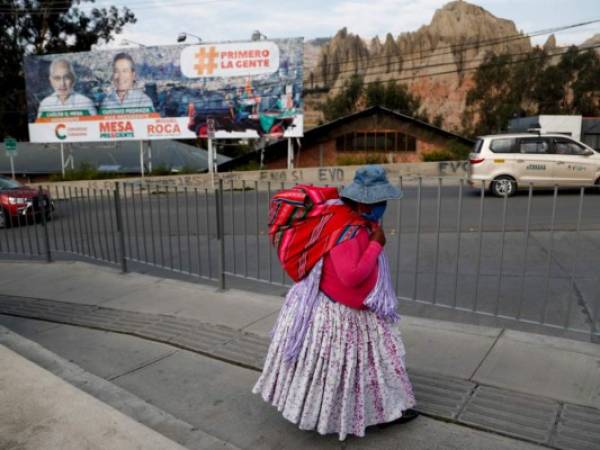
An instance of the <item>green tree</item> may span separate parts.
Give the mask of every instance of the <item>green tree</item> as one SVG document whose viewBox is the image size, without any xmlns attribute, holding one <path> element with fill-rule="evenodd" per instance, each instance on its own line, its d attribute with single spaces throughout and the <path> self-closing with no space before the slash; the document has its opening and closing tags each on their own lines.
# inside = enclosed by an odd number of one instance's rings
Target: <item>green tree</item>
<svg viewBox="0 0 600 450">
<path fill-rule="evenodd" d="M 432 125 L 436 127 L 441 128 L 443 127 L 443 124 L 444 118 L 442 114 L 438 114 L 434 116 L 431 122 Z"/>
<path fill-rule="evenodd" d="M 346 115 L 348 115 L 356 111 L 357 103 L 363 94 L 364 88 L 363 78 L 360 75 L 354 74 L 346 81 L 338 94 L 330 98 L 328 98 L 322 106 L 322 111 L 324 114 L 325 120 L 330 121 Z"/>
<path fill-rule="evenodd" d="M 340 117 L 346 116 L 356 111 L 356 105 L 362 96 L 363 95 L 364 87 L 363 79 L 359 74 L 355 74 L 345 81 L 343 86 L 339 93 L 336 95 L 327 99 L 321 108 L 326 121 L 334 120 Z"/>
<path fill-rule="evenodd" d="M 427 121 L 426 113 L 420 112 L 421 102 L 419 97 L 411 94 L 406 85 L 397 83 L 392 80 L 384 84 L 379 79 L 365 85 L 361 76 L 355 74 L 346 81 L 338 94 L 326 100 L 321 109 L 324 114 L 325 120 L 330 121 L 355 112 L 360 104 L 366 107 L 380 106 Z"/>
<path fill-rule="evenodd" d="M 537 106 L 537 113 L 554 114 L 565 114 L 566 110 L 565 99 L 567 83 L 569 75 L 557 66 L 549 66 L 543 71 L 543 75 L 537 80 L 532 89 L 531 97 Z"/>
<path fill-rule="evenodd" d="M 483 62 L 475 73 L 475 86 L 467 93 L 465 113 L 463 117 L 463 125 L 468 134 L 479 134 L 490 132 L 500 131 L 508 119 L 518 109 L 512 93 L 511 80 L 511 57 L 507 55 L 496 55 L 490 52 L 485 57 Z"/>
<path fill-rule="evenodd" d="M 380 105 L 381 106 L 385 105 L 387 90 L 383 83 L 377 80 L 368 84 L 365 91 L 365 98 L 366 106 L 369 107 Z"/>
<path fill-rule="evenodd" d="M 489 53 L 475 73 L 474 86 L 467 94 L 465 113 L 463 117 L 463 133 L 469 135 L 485 134 L 505 130 L 511 117 L 538 114 L 567 114 L 596 116 L 600 114 L 600 57 L 592 50 L 582 51 L 574 45 L 559 57 L 546 54 L 542 49 L 536 48 L 525 56 L 496 55 Z"/>
<path fill-rule="evenodd" d="M 562 73 L 563 89 L 564 96 L 561 103 L 562 107 L 561 112 L 568 114 L 578 114 L 592 116 L 600 114 L 600 58 L 596 52 L 590 49 L 582 52 L 575 46 L 571 46 L 561 59 L 556 68 Z"/>
<path fill-rule="evenodd" d="M 383 84 L 378 80 L 368 84 L 365 93 L 365 102 L 367 107 L 378 106 L 382 106 L 401 113 L 417 117 L 421 106 L 421 101 L 419 97 L 411 94 L 405 84 L 397 84 L 394 80 L 390 80 L 387 84 Z"/>
<path fill-rule="evenodd" d="M 94 3 L 95 0 L 0 0 L 0 77 L 0 83 L 3 87 L 3 94 L 0 98 L 0 138 L 9 135 L 22 139 L 27 139 L 27 123 L 25 85 L 23 67 L 23 59 L 25 55 L 82 51 L 90 50 L 92 45 L 111 41 L 115 34 L 120 33 L 125 25 L 136 21 L 134 14 L 127 7 L 119 10 L 115 7 L 92 8 L 89 12 L 83 12 L 79 7 L 84 3 Z"/>
</svg>

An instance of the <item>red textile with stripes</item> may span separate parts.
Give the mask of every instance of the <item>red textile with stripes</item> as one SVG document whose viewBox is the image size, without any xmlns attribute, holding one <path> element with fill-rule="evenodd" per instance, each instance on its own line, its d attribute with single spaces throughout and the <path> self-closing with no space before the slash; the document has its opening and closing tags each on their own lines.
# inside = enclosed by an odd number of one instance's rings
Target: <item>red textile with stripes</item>
<svg viewBox="0 0 600 450">
<path fill-rule="evenodd" d="M 318 261 L 332 248 L 339 243 L 354 237 L 361 227 L 369 227 L 369 222 L 344 204 L 327 204 L 328 200 L 335 200 L 340 198 L 337 188 L 302 185 L 297 185 L 290 189 L 282 190 L 273 196 L 270 203 L 269 218 L 269 235 L 273 244 L 277 249 L 279 259 L 284 269 L 291 279 L 296 282 L 304 278 Z"/>
</svg>

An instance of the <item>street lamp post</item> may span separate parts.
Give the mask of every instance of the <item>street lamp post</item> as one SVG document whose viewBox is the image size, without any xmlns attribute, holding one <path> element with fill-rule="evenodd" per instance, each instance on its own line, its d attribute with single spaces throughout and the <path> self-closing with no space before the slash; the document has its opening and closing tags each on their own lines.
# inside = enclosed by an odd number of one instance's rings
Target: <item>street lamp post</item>
<svg viewBox="0 0 600 450">
<path fill-rule="evenodd" d="M 263 34 L 258 30 L 256 30 L 252 33 L 251 38 L 251 40 L 256 41 L 258 41 L 262 39 L 265 40 L 267 39 L 267 36 Z"/>
<path fill-rule="evenodd" d="M 146 47 L 146 45 L 140 43 L 129 39 L 123 39 L 120 41 L 120 45 L 137 45 L 140 47 Z"/>
<path fill-rule="evenodd" d="M 185 42 L 188 36 L 192 37 L 198 40 L 198 43 L 202 43 L 202 38 L 201 38 L 198 36 L 190 33 L 184 32 L 182 32 L 178 34 L 177 38 L 177 42 L 180 43 Z"/>
</svg>

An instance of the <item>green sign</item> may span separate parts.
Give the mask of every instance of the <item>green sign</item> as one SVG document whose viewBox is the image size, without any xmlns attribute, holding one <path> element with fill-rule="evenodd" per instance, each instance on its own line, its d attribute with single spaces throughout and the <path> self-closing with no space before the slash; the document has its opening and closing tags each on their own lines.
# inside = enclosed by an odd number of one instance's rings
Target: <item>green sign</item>
<svg viewBox="0 0 600 450">
<path fill-rule="evenodd" d="M 17 147 L 17 143 L 16 139 L 12 138 L 6 137 L 4 141 L 4 144 L 6 152 L 10 154 L 11 153 L 16 153 Z"/>
</svg>

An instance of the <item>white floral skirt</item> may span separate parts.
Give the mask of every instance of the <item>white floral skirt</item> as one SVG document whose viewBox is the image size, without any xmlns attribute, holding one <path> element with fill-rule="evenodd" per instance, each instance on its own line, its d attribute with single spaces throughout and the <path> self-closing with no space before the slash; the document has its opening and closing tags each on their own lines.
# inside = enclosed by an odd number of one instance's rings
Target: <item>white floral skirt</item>
<svg viewBox="0 0 600 450">
<path fill-rule="evenodd" d="M 341 441 L 348 435 L 364 436 L 366 427 L 380 423 L 390 422 L 402 416 L 403 411 L 416 405 L 413 390 L 405 369 L 404 358 L 405 350 L 399 334 L 390 324 L 379 319 L 371 311 L 353 309 L 332 301 L 320 292 L 318 301 L 297 360 L 288 362 L 284 359 L 286 338 L 299 302 L 286 303 L 279 316 L 262 373 L 252 391 L 277 408 L 285 418 L 296 424 L 303 430 L 315 430 L 321 434 L 338 433 Z"/>
</svg>

